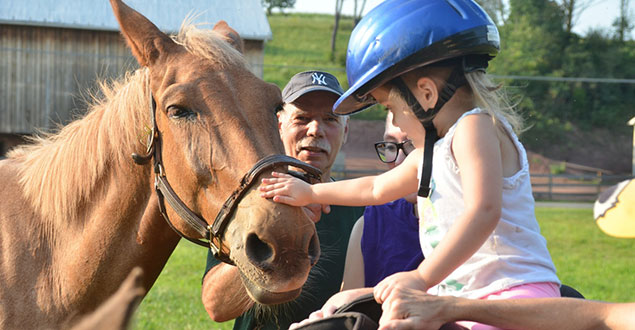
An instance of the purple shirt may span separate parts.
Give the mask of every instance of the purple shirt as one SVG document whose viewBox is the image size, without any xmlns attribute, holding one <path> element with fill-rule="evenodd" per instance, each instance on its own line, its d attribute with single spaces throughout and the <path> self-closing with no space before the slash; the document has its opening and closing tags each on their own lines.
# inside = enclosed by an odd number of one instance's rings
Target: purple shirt
<svg viewBox="0 0 635 330">
<path fill-rule="evenodd" d="M 365 286 L 372 287 L 386 277 L 397 272 L 413 270 L 423 261 L 424 257 L 420 248 L 418 228 L 418 220 L 414 214 L 414 205 L 403 199 L 401 199 L 382 205 L 365 207 L 364 215 L 364 227 L 361 242 L 361 248 L 364 262 Z"/>
</svg>

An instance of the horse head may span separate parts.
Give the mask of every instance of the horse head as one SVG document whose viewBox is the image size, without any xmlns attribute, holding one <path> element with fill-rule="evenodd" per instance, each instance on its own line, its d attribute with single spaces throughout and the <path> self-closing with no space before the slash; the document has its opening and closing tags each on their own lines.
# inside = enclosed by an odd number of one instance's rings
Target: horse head
<svg viewBox="0 0 635 330">
<path fill-rule="evenodd" d="M 251 182 L 258 182 L 261 178 L 270 176 L 272 169 L 285 171 L 288 164 L 272 162 L 266 171 L 254 171 L 252 166 L 268 156 L 285 153 L 278 132 L 274 110 L 282 103 L 280 92 L 275 85 L 264 82 L 249 71 L 241 53 L 242 41 L 236 32 L 223 22 L 216 25 L 213 34 L 203 33 L 199 29 L 181 30 L 186 37 L 173 39 L 162 32 L 146 18 L 118 0 L 110 0 L 122 33 L 134 56 L 141 65 L 147 67 L 149 88 L 152 96 L 154 122 L 148 126 L 152 131 L 154 152 L 149 152 L 146 158 L 154 158 L 154 166 L 146 165 L 159 179 L 159 185 L 167 184 L 182 203 L 181 207 L 191 210 L 192 217 L 202 219 L 213 234 L 209 239 L 214 242 L 219 253 L 237 266 L 249 295 L 258 302 L 268 304 L 279 303 L 293 299 L 298 295 L 311 267 L 319 257 L 319 245 L 314 225 L 300 208 L 291 207 L 260 198 L 255 185 L 244 185 L 246 173 L 253 176 Z M 185 237 L 199 239 L 203 234 L 191 227 L 174 203 L 164 203 L 164 215 L 171 220 L 173 227 Z M 222 202 L 230 196 L 236 197 L 236 191 L 240 192 L 229 211 Z M 221 226 L 215 225 L 214 220 L 220 212 L 226 216 Z M 143 157 L 137 155 L 137 162 L 143 163 Z"/>
</svg>

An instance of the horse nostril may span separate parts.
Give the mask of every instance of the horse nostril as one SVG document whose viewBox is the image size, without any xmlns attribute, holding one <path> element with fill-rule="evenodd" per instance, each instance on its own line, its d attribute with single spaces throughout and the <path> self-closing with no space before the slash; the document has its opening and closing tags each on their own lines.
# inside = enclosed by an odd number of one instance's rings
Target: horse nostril
<svg viewBox="0 0 635 330">
<path fill-rule="evenodd" d="M 309 243 L 308 252 L 308 254 L 310 261 L 311 266 L 314 266 L 317 262 L 319 258 L 320 254 L 320 249 L 319 240 L 317 234 L 313 234 Z"/>
<path fill-rule="evenodd" d="M 252 233 L 247 236 L 246 242 L 246 254 L 249 259 L 255 264 L 263 265 L 268 259 L 272 257 L 273 251 L 269 244 L 263 242 L 256 234 Z"/>
</svg>

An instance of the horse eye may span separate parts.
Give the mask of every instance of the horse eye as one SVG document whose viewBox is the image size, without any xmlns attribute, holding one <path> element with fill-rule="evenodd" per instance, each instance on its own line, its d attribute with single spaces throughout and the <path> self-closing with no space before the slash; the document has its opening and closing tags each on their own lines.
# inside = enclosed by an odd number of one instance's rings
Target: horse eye
<svg viewBox="0 0 635 330">
<path fill-rule="evenodd" d="M 167 110 L 167 116 L 170 118 L 178 119 L 192 116 L 194 114 L 191 110 L 177 106 L 169 106 Z"/>
</svg>

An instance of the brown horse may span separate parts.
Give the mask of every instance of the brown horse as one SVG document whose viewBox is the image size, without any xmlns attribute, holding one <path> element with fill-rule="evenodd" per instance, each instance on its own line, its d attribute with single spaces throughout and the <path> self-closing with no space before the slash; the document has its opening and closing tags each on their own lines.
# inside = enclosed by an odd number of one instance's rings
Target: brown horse
<svg viewBox="0 0 635 330">
<path fill-rule="evenodd" d="M 57 134 L 38 138 L 33 143 L 14 150 L 0 164 L 0 328 L 25 328 L 58 327 L 71 315 L 82 315 L 92 311 L 114 293 L 133 267 L 140 266 L 144 272 L 143 289 L 149 290 L 180 239 L 163 220 L 159 201 L 163 201 L 155 187 L 155 182 L 168 183 L 184 207 L 210 224 L 219 212 L 226 216 L 218 237 L 211 237 L 241 272 L 244 284 L 252 298 L 262 303 L 277 303 L 291 300 L 298 295 L 319 252 L 315 227 L 302 210 L 262 199 L 253 186 L 241 184 L 241 178 L 249 171 L 255 181 L 265 175 L 250 170 L 261 158 L 285 152 L 277 132 L 274 110 L 281 102 L 280 89 L 259 79 L 248 70 L 240 50 L 242 41 L 225 23 L 217 24 L 213 31 L 187 26 L 174 38 L 168 37 L 143 16 L 117 0 L 110 0 L 125 39 L 142 68 L 103 88 L 104 97 L 95 102 L 84 117 L 64 127 Z M 190 238 L 197 239 L 203 236 L 182 218 L 172 203 L 161 203 L 174 228 Z M 237 197 L 229 210 L 222 202 L 230 196 Z M 148 157 L 136 156 L 137 165 L 129 155 L 143 153 L 149 147 Z M 272 168 L 284 171 L 288 164 L 275 163 Z M 154 138 L 148 147 L 144 142 L 149 134 Z M 240 194 L 232 194 L 239 186 L 244 189 Z M 143 161 L 154 157 L 154 163 Z"/>
</svg>

